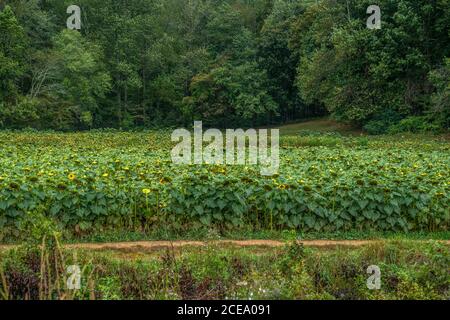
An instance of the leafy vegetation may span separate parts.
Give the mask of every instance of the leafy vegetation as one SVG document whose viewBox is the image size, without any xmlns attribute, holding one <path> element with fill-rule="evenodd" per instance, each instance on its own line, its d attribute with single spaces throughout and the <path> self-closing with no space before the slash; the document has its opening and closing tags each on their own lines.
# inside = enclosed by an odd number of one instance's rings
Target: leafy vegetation
<svg viewBox="0 0 450 320">
<path fill-rule="evenodd" d="M 20 248 L 0 253 L 0 271 L 3 281 L 0 286 L 1 299 L 105 299 L 109 300 L 124 299 L 283 299 L 341 299 L 348 300 L 371 299 L 407 299 L 411 300 L 434 299 L 449 299 L 448 265 L 450 261 L 449 251 L 446 245 L 438 242 L 414 243 L 406 241 L 392 241 L 359 248 L 320 249 L 305 248 L 294 242 L 288 244 L 283 249 L 223 247 L 210 244 L 203 248 L 188 248 L 141 253 L 132 252 L 91 252 L 56 249 L 37 250 L 30 248 Z M 67 290 L 65 283 L 67 276 L 63 267 L 74 263 L 82 267 L 81 289 L 76 291 Z M 378 265 L 382 271 L 381 290 L 369 290 L 366 283 L 369 276 L 367 269 L 369 265 Z M 40 259 L 43 254 L 51 262 L 64 260 L 61 271 L 54 268 L 60 264 L 50 264 L 48 268 L 40 268 L 45 259 Z"/>
<path fill-rule="evenodd" d="M 450 127 L 450 0 L 378 0 L 381 11 L 381 29 L 373 30 L 366 27 L 368 0 L 126 0 L 77 0 L 81 10 L 81 30 L 67 30 L 69 0 L 2 0 L 0 10 L 0 243 L 22 243 L 10 250 L 0 251 L 0 299 L 450 299 L 448 243 L 423 239 L 450 239 L 450 146 L 447 134 Z M 259 166 L 177 165 L 170 158 L 172 128 L 191 127 L 196 120 L 211 128 L 281 127 L 280 172 L 272 177 L 261 176 Z M 61 242 L 172 239 L 225 239 L 395 239 L 353 249 L 322 250 L 305 248 L 294 241 L 284 249 L 219 247 L 213 242 L 202 248 L 143 253 L 100 253 L 65 249 Z M 367 266 L 377 264 L 382 270 L 382 290 L 367 290 Z M 67 266 L 81 265 L 82 289 L 73 291 L 67 287 Z"/>
<path fill-rule="evenodd" d="M 382 11 L 382 29 L 369 31 L 366 27 L 368 0 L 298 0 L 200 0 L 190 1 L 168 0 L 136 0 L 124 1 L 80 0 L 76 2 L 81 8 L 82 26 L 80 31 L 66 31 L 67 7 L 73 3 L 67 0 L 5 0 L 0 5 L 0 127 L 5 128 L 28 128 L 66 130 L 98 128 L 118 128 L 155 127 L 191 124 L 195 120 L 203 120 L 205 125 L 218 127 L 259 126 L 330 114 L 338 119 L 366 129 L 370 133 L 440 131 L 448 129 L 450 123 L 449 82 L 449 61 L 450 45 L 448 27 L 450 20 L 449 0 L 382 0 L 377 3 Z"/>
<path fill-rule="evenodd" d="M 20 236 L 22 221 L 26 221 L 30 212 L 38 211 L 55 221 L 68 233 L 81 235 L 95 231 L 120 230 L 151 232 L 161 228 L 169 232 L 193 229 L 203 227 L 215 229 L 220 233 L 244 228 L 256 230 L 277 230 L 290 229 L 305 232 L 380 231 L 448 231 L 450 212 L 449 144 L 445 140 L 429 139 L 362 138 L 327 134 L 282 137 L 281 163 L 280 174 L 274 177 L 260 176 L 257 166 L 216 166 L 174 165 L 170 158 L 171 145 L 168 132 L 125 133 L 121 132 L 95 132 L 70 134 L 1 132 L 0 136 L 2 155 L 0 159 L 0 225 L 3 236 Z"/>
</svg>

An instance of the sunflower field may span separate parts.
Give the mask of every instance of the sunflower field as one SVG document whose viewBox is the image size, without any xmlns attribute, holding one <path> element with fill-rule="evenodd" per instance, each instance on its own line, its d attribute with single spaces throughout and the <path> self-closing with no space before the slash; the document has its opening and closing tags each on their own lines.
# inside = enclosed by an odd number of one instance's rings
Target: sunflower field
<svg viewBox="0 0 450 320">
<path fill-rule="evenodd" d="M 282 137 L 281 142 L 279 175 L 271 177 L 260 176 L 257 166 L 221 166 L 173 165 L 170 156 L 172 145 L 169 132 L 152 132 L 130 133 L 121 132 L 57 133 L 13 132 L 0 132 L 0 228 L 2 235 L 18 235 L 22 223 L 27 215 L 38 210 L 70 232 L 85 233 L 109 229 L 148 230 L 152 228 L 166 228 L 183 229 L 203 226 L 222 229 L 229 229 L 247 226 L 257 229 L 291 229 L 322 232 L 357 230 L 396 231 L 448 231 L 450 217 L 450 145 L 448 141 L 431 138 L 422 141 L 399 137 L 370 138 L 330 136 L 296 136 Z"/>
</svg>

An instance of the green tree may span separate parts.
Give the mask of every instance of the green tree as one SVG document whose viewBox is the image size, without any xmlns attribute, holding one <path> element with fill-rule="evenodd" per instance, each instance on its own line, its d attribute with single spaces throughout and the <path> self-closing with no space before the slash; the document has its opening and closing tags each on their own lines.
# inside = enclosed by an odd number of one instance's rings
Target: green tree
<svg viewBox="0 0 450 320">
<path fill-rule="evenodd" d="M 439 127 L 444 128 L 450 128 L 450 58 L 446 58 L 442 66 L 430 72 L 429 78 L 431 82 L 435 88 L 435 92 L 431 95 L 431 105 L 430 112 L 432 119 L 436 121 Z"/>
<path fill-rule="evenodd" d="M 20 86 L 19 82 L 26 70 L 26 58 L 27 38 L 23 28 L 19 23 L 10 6 L 6 6 L 0 13 L 0 100 L 7 104 L 16 103 L 20 92 Z"/>
<path fill-rule="evenodd" d="M 231 41 L 227 47 L 225 56 L 219 55 L 217 62 L 217 66 L 207 73 L 199 75 L 193 81 L 191 86 L 192 96 L 184 101 L 194 111 L 194 115 L 211 121 L 222 126 L 230 125 L 231 123 L 240 124 L 239 123 L 256 125 L 260 119 L 266 120 L 268 115 L 276 113 L 277 105 L 267 91 L 267 85 L 268 81 L 266 71 L 260 68 L 257 57 L 257 49 L 255 37 L 249 30 L 243 28 Z"/>
<path fill-rule="evenodd" d="M 270 14 L 265 20 L 260 35 L 258 53 L 261 58 L 260 65 L 267 71 L 268 79 L 268 91 L 280 108 L 279 112 L 282 122 L 300 117 L 307 117 L 316 114 L 313 108 L 310 108 L 301 101 L 295 83 L 297 73 L 298 51 L 289 48 L 290 26 L 296 17 L 304 11 L 303 4 L 284 0 L 277 0 L 274 4 L 273 9 Z"/>
<path fill-rule="evenodd" d="M 291 47 L 299 51 L 300 59 L 297 82 L 300 94 L 307 103 L 322 103 L 338 118 L 360 124 L 364 124 L 383 115 L 389 114 L 404 116 L 422 114 L 428 110 L 430 94 L 430 84 L 427 79 L 429 71 L 447 55 L 450 43 L 447 30 L 442 27 L 446 22 L 448 26 L 448 0 L 441 1 L 383 0 L 378 4 L 382 9 L 382 30 L 368 30 L 365 25 L 367 17 L 366 10 L 371 1 L 348 1 L 344 3 L 327 0 L 309 7 L 306 11 L 293 25 L 293 35 L 291 39 Z M 386 129 L 391 121 L 386 119 Z"/>
<path fill-rule="evenodd" d="M 110 77 L 102 63 L 101 51 L 94 45 L 83 38 L 79 32 L 70 30 L 64 30 L 54 38 L 54 48 L 55 64 L 50 72 L 49 81 L 47 85 L 54 105 L 56 105 L 56 124 L 58 129 L 68 129 L 71 127 L 90 126 L 90 123 L 82 123 L 82 119 L 89 119 L 87 113 L 94 114 L 98 113 L 99 101 L 104 98 L 110 89 Z"/>
</svg>

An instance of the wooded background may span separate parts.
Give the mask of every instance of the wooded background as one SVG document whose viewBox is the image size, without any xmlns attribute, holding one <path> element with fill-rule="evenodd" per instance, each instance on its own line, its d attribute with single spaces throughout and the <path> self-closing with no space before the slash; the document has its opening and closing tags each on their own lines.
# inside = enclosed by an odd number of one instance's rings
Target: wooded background
<svg viewBox="0 0 450 320">
<path fill-rule="evenodd" d="M 374 4 L 372 0 L 313 0 L 76 0 L 81 9 L 82 27 L 81 31 L 67 30 L 66 21 L 69 16 L 66 10 L 73 0 L 0 0 L 0 127 L 66 130 L 82 130 L 94 128 L 120 128 L 124 129 L 190 125 L 196 120 L 202 120 L 206 126 L 227 127 L 268 125 L 328 114 L 361 127 L 372 133 L 407 131 L 436 131 L 448 129 L 450 124 L 450 31 L 450 0 L 378 0 L 382 13 L 382 27 L 379 31 L 366 28 L 367 6 Z"/>
</svg>

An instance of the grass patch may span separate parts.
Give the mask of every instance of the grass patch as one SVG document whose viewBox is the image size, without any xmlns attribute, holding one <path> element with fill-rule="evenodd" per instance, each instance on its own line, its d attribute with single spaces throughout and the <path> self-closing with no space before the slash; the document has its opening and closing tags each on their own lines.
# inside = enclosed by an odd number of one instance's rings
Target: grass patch
<svg viewBox="0 0 450 320">
<path fill-rule="evenodd" d="M 68 250 L 58 254 L 64 257 L 66 264 L 78 264 L 82 272 L 81 290 L 69 297 L 64 289 L 65 278 L 50 269 L 44 276 L 53 285 L 42 288 L 42 270 L 39 266 L 39 251 L 28 248 L 20 248 L 0 255 L 0 266 L 6 285 L 0 286 L 4 297 L 11 299 L 38 299 L 45 288 L 45 298 L 56 299 L 104 299 L 108 300 L 123 299 L 267 299 L 351 299 L 449 299 L 448 265 L 450 260 L 449 248 L 437 242 L 419 243 L 408 241 L 389 241 L 354 249 L 344 248 L 329 250 L 307 248 L 291 242 L 283 248 L 267 248 L 263 249 L 209 246 L 198 248 L 189 248 L 166 250 L 149 254 L 76 251 Z M 381 269 L 381 290 L 369 290 L 367 286 L 367 267 L 375 264 Z M 47 255 L 52 258 L 52 250 Z"/>
<path fill-rule="evenodd" d="M 66 241 L 74 243 L 87 243 L 92 242 L 96 243 L 115 242 L 142 241 L 174 240 L 196 240 L 200 241 L 215 240 L 373 240 L 384 239 L 407 240 L 450 240 L 450 231 L 440 232 L 415 232 L 407 233 L 385 232 L 357 232 L 353 231 L 347 232 L 337 232 L 325 233 L 321 232 L 311 233 L 305 233 L 293 230 L 275 231 L 265 230 L 257 231 L 245 230 L 237 231 L 235 230 L 222 233 L 213 229 L 202 228 L 195 230 L 183 232 L 156 230 L 150 233 L 133 232 L 125 231 L 114 231 L 97 233 L 80 238 L 67 238 Z"/>
<path fill-rule="evenodd" d="M 363 134 L 363 131 L 349 125 L 343 124 L 328 118 L 320 118 L 316 119 L 311 119 L 300 122 L 293 123 L 284 125 L 279 127 L 281 135 L 296 135 L 300 134 L 304 132 L 312 131 L 320 133 L 338 133 L 346 135 L 359 135 Z"/>
</svg>

